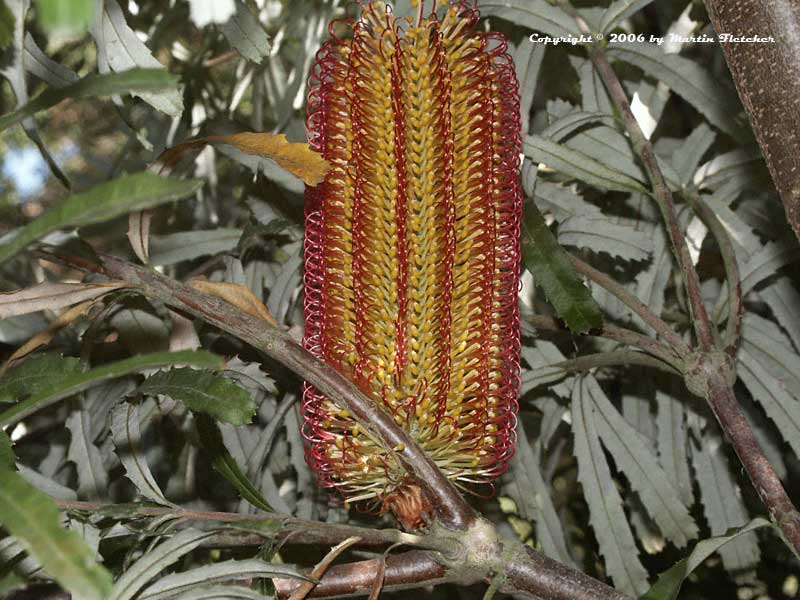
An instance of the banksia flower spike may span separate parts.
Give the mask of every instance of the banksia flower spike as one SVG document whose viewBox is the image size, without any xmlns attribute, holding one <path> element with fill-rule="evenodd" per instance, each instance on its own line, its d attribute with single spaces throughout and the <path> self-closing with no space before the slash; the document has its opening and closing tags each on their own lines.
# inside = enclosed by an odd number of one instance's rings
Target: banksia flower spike
<svg viewBox="0 0 800 600">
<path fill-rule="evenodd" d="M 477 32 L 478 12 L 465 3 L 426 6 L 422 2 L 416 18 L 398 19 L 384 3 L 365 4 L 359 20 L 344 20 L 348 35 L 332 36 L 318 54 L 309 79 L 308 125 L 310 145 L 333 165 L 324 183 L 306 191 L 305 288 L 306 347 L 353 381 L 415 438 L 450 479 L 466 483 L 489 483 L 504 471 L 513 452 L 519 382 L 519 231 L 521 200 L 518 172 L 521 144 L 517 79 L 502 35 Z M 305 387 L 303 408 L 307 460 L 323 485 L 338 488 L 349 501 L 376 499 L 411 526 L 420 525 L 419 513 L 426 510 L 424 498 L 391 450 L 385 450 L 349 416 L 309 385 Z"/>
</svg>

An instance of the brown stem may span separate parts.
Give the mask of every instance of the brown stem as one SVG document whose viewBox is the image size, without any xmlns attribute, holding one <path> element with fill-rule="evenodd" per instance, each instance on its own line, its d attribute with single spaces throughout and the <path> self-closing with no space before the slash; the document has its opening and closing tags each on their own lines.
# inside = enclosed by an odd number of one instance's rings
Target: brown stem
<svg viewBox="0 0 800 600">
<path fill-rule="evenodd" d="M 773 37 L 772 41 L 760 43 L 740 43 L 733 41 L 722 41 L 721 45 L 740 97 L 748 115 L 775 185 L 784 204 L 788 219 L 800 239 L 800 129 L 797 124 L 800 111 L 800 5 L 795 0 L 705 0 L 715 31 L 739 37 Z"/>
<path fill-rule="evenodd" d="M 435 560 L 432 553 L 418 551 L 411 551 L 403 554 L 386 556 L 383 591 L 395 591 L 445 583 L 454 580 L 448 577 L 445 567 Z M 380 558 L 331 567 L 307 597 L 312 598 L 325 598 L 349 596 L 365 596 L 369 595 L 375 583 L 375 579 L 379 571 Z M 303 583 L 295 579 L 278 579 L 273 580 L 278 598 L 285 600 Z"/>
<path fill-rule="evenodd" d="M 78 267 L 102 272 L 111 279 L 124 281 L 148 296 L 203 320 L 249 344 L 282 364 L 315 387 L 339 406 L 347 408 L 359 423 L 379 439 L 384 448 L 391 449 L 407 470 L 427 493 L 433 503 L 435 515 L 440 522 L 451 529 L 466 529 L 475 519 L 475 513 L 443 473 L 413 439 L 355 385 L 334 369 L 297 344 L 288 334 L 262 319 L 258 319 L 217 297 L 205 294 L 146 267 L 138 266 L 108 255 L 101 255 L 102 267 L 54 252 L 49 257 Z"/>
<path fill-rule="evenodd" d="M 526 560 L 512 560 L 506 565 L 505 572 L 507 584 L 501 590 L 505 592 L 521 592 L 534 595 L 542 600 L 561 600 L 567 598 L 571 600 L 632 600 L 628 596 L 583 573 L 577 572 L 558 562 L 526 546 Z"/>
<path fill-rule="evenodd" d="M 506 593 L 520 593 L 530 595 L 546 600 L 632 600 L 630 597 L 593 578 L 526 547 L 525 555 L 513 558 L 503 564 L 506 581 L 500 590 Z M 436 560 L 433 554 L 420 551 L 411 551 L 398 555 L 387 556 L 384 584 L 384 591 L 392 591 L 451 582 L 460 582 L 463 576 L 447 572 Z M 308 597 L 315 598 L 325 598 L 349 596 L 365 596 L 370 593 L 378 570 L 380 558 L 331 568 Z M 298 580 L 276 579 L 274 582 L 278 598 L 284 600 L 301 584 Z"/>
<path fill-rule="evenodd" d="M 688 247 L 678 220 L 671 192 L 657 163 L 652 146 L 642 132 L 631 110 L 629 102 L 620 81 L 599 44 L 592 43 L 589 48 L 590 58 L 621 115 L 635 151 L 640 155 L 653 187 L 653 193 L 666 224 L 673 250 L 683 274 L 699 348 L 687 361 L 684 380 L 692 392 L 708 400 L 720 425 L 734 447 L 753 484 L 772 517 L 781 528 L 787 541 L 800 553 L 800 516 L 785 491 L 778 477 L 757 441 L 735 398 L 732 387 L 735 380 L 735 367 L 730 356 L 716 349 L 711 321 L 702 299 L 698 276 L 690 257 Z M 591 30 L 585 21 L 566 0 L 560 0 L 560 5 L 573 16 L 582 33 L 591 35 Z M 731 319 L 737 318 L 732 312 Z"/>
<path fill-rule="evenodd" d="M 678 371 L 683 371 L 683 361 L 672 348 L 640 333 L 608 323 L 603 323 L 599 330 L 584 334 L 589 337 L 599 337 L 615 341 L 630 346 L 637 347 Z M 551 317 L 543 315 L 526 315 L 523 321 L 537 329 L 565 332 L 572 334 L 566 326 Z"/>
<path fill-rule="evenodd" d="M 640 158 L 651 182 L 653 194 L 666 225 L 674 254 L 680 266 L 685 283 L 695 331 L 700 347 L 704 350 L 711 350 L 714 346 L 713 328 L 703 301 L 700 288 L 699 277 L 692 261 L 683 232 L 677 217 L 677 213 L 671 192 L 657 161 L 652 145 L 640 128 L 633 113 L 624 88 L 599 45 L 592 43 L 588 48 L 590 59 L 608 91 L 612 101 L 619 112 L 630 138 L 632 146 Z M 566 0 L 560 0 L 560 4 L 566 12 L 572 15 L 582 33 L 594 37 L 588 24 Z"/>
<path fill-rule="evenodd" d="M 643 352 L 622 349 L 613 351 L 589 354 L 550 365 L 549 367 L 557 368 L 567 372 L 580 372 L 603 367 L 637 365 L 657 369 L 679 377 L 682 373 L 670 365 Z"/>
<path fill-rule="evenodd" d="M 79 513 L 105 513 L 111 516 L 118 515 L 125 518 L 133 516 L 154 518 L 170 516 L 182 521 L 199 521 L 213 523 L 253 523 L 254 530 L 258 522 L 275 526 L 274 538 L 292 545 L 334 545 L 352 537 L 360 538 L 358 545 L 364 547 L 384 547 L 397 544 L 408 544 L 435 549 L 439 547 L 434 538 L 409 534 L 393 529 L 373 529 L 362 527 L 305 520 L 286 515 L 267 513 L 256 515 L 210 511 L 199 511 L 175 507 L 140 506 L 132 509 L 130 505 L 120 506 L 101 502 L 71 501 L 54 498 L 53 500 L 61 510 Z M 264 536 L 243 529 L 240 533 L 234 532 L 222 533 L 209 540 L 206 546 L 227 545 L 253 545 L 264 542 Z"/>
<path fill-rule="evenodd" d="M 729 313 L 723 343 L 726 351 L 730 356 L 735 357 L 740 339 L 744 309 L 740 273 L 733 243 L 729 234 L 717 216 L 700 195 L 695 191 L 691 191 L 686 195 L 695 211 L 714 237 L 720 250 L 726 274 L 728 293 Z"/>
<path fill-rule="evenodd" d="M 706 380 L 706 398 L 722 428 L 726 434 L 753 484 L 762 502 L 767 508 L 771 517 L 780 528 L 786 541 L 794 548 L 796 554 L 800 555 L 800 514 L 788 496 L 775 470 L 764 454 L 749 424 L 736 399 L 730 382 L 726 380 L 721 371 L 712 361 L 707 361 L 700 367 Z"/>
<path fill-rule="evenodd" d="M 677 354 L 681 356 L 688 354 L 689 348 L 676 332 L 666 323 L 656 315 L 642 302 L 637 297 L 607 275 L 581 260 L 571 256 L 574 267 L 578 272 L 608 291 L 628 307 L 670 344 Z"/>
</svg>

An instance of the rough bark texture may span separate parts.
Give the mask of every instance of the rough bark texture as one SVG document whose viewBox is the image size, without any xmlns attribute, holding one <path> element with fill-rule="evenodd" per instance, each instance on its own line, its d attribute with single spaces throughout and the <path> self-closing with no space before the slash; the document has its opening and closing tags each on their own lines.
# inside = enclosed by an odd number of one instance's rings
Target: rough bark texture
<svg viewBox="0 0 800 600">
<path fill-rule="evenodd" d="M 795 0 L 705 0 L 714 27 L 719 34 L 731 34 L 737 37 L 746 36 L 774 37 L 773 43 L 721 42 L 724 53 L 743 104 L 747 112 L 776 187 L 784 204 L 788 218 L 796 233 L 800 238 L 800 4 Z"/>
</svg>

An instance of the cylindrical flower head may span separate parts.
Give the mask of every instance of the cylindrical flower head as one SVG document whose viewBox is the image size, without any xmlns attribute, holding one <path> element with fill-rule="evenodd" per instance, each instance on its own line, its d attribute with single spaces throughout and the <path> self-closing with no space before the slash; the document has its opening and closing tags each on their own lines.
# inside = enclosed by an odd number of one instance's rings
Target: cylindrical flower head
<svg viewBox="0 0 800 600">
<path fill-rule="evenodd" d="M 521 197 L 518 174 L 521 147 L 518 84 L 503 36 L 475 31 L 478 13 L 464 3 L 442 8 L 434 6 L 420 6 L 417 18 L 397 19 L 383 2 L 364 5 L 359 21 L 344 21 L 349 33 L 326 43 L 318 54 L 309 79 L 308 125 L 310 145 L 333 165 L 324 183 L 306 191 L 305 290 L 306 347 L 353 381 L 415 438 L 450 479 L 468 483 L 487 483 L 503 472 L 513 452 L 519 381 L 519 232 Z M 351 501 L 378 498 L 386 508 L 412 493 L 402 466 L 391 450 L 386 450 L 347 413 L 308 385 L 302 402 L 308 462 L 324 485 L 336 487 Z"/>
</svg>

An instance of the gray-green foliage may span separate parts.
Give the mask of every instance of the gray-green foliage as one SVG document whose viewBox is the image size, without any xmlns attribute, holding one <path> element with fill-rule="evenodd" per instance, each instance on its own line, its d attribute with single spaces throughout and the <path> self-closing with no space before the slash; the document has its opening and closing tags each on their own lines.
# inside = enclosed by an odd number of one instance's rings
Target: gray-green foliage
<svg viewBox="0 0 800 600">
<path fill-rule="evenodd" d="M 637 12 L 646 6 L 661 18 L 664 31 L 698 33 L 702 26 L 695 14 L 657 2 L 617 0 L 605 8 L 579 9 L 591 26 L 611 40 L 604 48 L 632 101 L 634 114 L 655 147 L 658 163 L 676 200 L 680 223 L 689 234 L 708 296 L 707 306 L 722 330 L 730 312 L 724 273 L 708 268 L 719 259 L 718 244 L 684 202 L 689 195 L 698 196 L 710 207 L 732 240 L 741 273 L 746 312 L 737 359 L 741 394 L 757 436 L 778 472 L 785 473 L 783 454 L 797 454 L 800 396 L 797 324 L 800 320 L 797 280 L 786 267 L 796 263 L 800 250 L 784 221 L 761 217 L 772 212 L 771 203 L 779 204 L 773 193 L 764 191 L 764 169 L 734 89 L 720 66 L 718 46 L 659 45 L 648 41 L 613 41 L 613 33 L 639 33 Z M 523 406 L 541 410 L 542 394 L 568 407 L 565 389 L 572 389 L 572 430 L 556 429 L 555 440 L 569 438 L 599 551 L 615 584 L 629 593 L 642 593 L 648 579 L 635 557 L 670 540 L 678 546 L 737 527 L 765 510 L 746 501 L 741 489 L 751 485 L 728 451 L 712 416 L 677 378 L 639 367 L 592 369 L 592 375 L 570 373 L 570 361 L 552 349 L 553 340 L 567 357 L 598 356 L 621 348 L 619 343 L 538 332 L 523 325 L 523 332 L 531 335 L 521 353 L 529 368 L 522 373 Z M 602 81 L 582 50 L 566 46 L 571 70 L 564 70 L 563 52 L 548 46 L 541 64 L 535 64 L 535 91 L 523 85 L 524 143 L 523 187 L 567 249 L 616 279 L 657 315 L 676 325 L 691 318 L 683 300 L 683 288 L 647 178 Z M 483 13 L 515 23 L 523 47 L 529 35 L 565 35 L 556 6 L 487 2 Z M 654 331 L 610 293 L 588 283 L 607 321 L 652 336 Z M 757 535 L 749 532 L 721 549 L 724 567 L 739 573 L 753 570 L 760 554 Z M 552 527 L 543 513 L 518 507 L 518 514 L 534 522 L 542 549 L 557 558 L 560 552 L 549 543 Z M 519 504 L 518 490 L 527 485 L 531 475 L 513 466 L 516 485 L 504 488 Z M 537 461 L 555 460 L 563 450 L 550 437 Z M 697 110 L 690 122 L 680 123 L 674 111 L 677 106 Z M 543 423 L 526 431 L 531 443 L 546 431 Z M 534 282 L 545 290 L 544 301 L 552 301 L 546 282 L 534 271 Z M 639 382 L 639 398 L 628 395 L 629 377 Z M 692 515 L 699 504 L 706 522 L 694 523 Z M 517 48 L 514 56 L 530 61 L 531 51 Z M 535 313 L 540 301 L 535 296 L 527 301 Z M 652 598 L 672 597 L 654 588 Z M 642 528 L 641 513 L 653 519 Z M 548 80 L 549 66 L 561 71 Z M 542 85 L 559 81 L 553 92 Z M 566 309 L 553 302 L 558 316 Z M 567 535 L 567 549 L 576 542 Z"/>
<path fill-rule="evenodd" d="M 517 453 L 498 491 L 514 499 L 512 525 L 543 552 L 650 600 L 672 599 L 692 569 L 700 582 L 722 576 L 699 563 L 719 549 L 725 569 L 753 578 L 760 557 L 776 554 L 754 531 L 763 512 L 710 413 L 674 374 L 602 360 L 622 356 L 623 342 L 592 335 L 617 326 L 654 338 L 654 330 L 610 293 L 576 274 L 569 255 L 577 256 L 608 275 L 683 335 L 691 328 L 683 287 L 648 179 L 608 93 L 581 44 L 547 45 L 528 36 L 575 36 L 576 22 L 554 2 L 543 0 L 479 0 L 478 8 L 491 26 L 507 33 L 520 84 L 524 192 L 521 409 Z M 100 252 L 131 257 L 122 220 L 132 210 L 151 220 L 150 266 L 178 279 L 197 276 L 247 286 L 291 335 L 302 335 L 302 182 L 270 161 L 226 148 L 207 148 L 177 165 L 169 177 L 146 170 L 164 148 L 194 136 L 249 130 L 285 132 L 290 140 L 304 140 L 304 106 L 310 64 L 327 35 L 327 23 L 345 15 L 345 1 L 223 2 L 236 12 L 199 26 L 187 1 L 82 2 L 75 20 L 48 11 L 56 2 L 0 0 L 0 71 L 12 90 L 0 122 L 10 140 L 19 122 L 65 188 L 57 187 L 17 220 L 21 226 L 0 236 L 0 293 L 31 287 L 32 298 L 1 302 L 0 343 L 16 347 L 45 329 L 57 313 L 100 292 L 75 283 L 84 274 L 69 270 L 66 285 L 57 269 L 25 252 L 41 242 L 62 246 L 92 262 L 87 242 Z M 271 561 L 270 529 L 261 550 L 229 560 L 203 548 L 217 534 L 231 534 L 212 521 L 207 532 L 190 528 L 172 512 L 182 507 L 247 515 L 272 510 L 332 522 L 364 522 L 372 517 L 334 506 L 304 462 L 297 379 L 275 363 L 260 367 L 253 350 L 210 327 L 128 292 L 113 294 L 53 340 L 54 353 L 37 354 L 0 378 L 0 459 L 0 520 L 9 534 L 0 545 L 0 595 L 41 570 L 79 598 L 257 598 L 264 594 L 239 584 L 245 579 L 295 576 L 294 567 Z M 709 310 L 722 331 L 731 311 L 717 243 L 688 206 L 689 195 L 704 200 L 730 235 L 743 280 L 746 311 L 737 359 L 738 394 L 762 446 L 780 474 L 790 473 L 800 452 L 800 294 L 795 266 L 800 251 L 783 220 L 752 137 L 717 46 L 613 41 L 605 46 L 676 200 L 680 226 L 690 232 Z M 697 10 L 665 0 L 597 0 L 578 9 L 592 28 L 606 35 L 647 31 L 698 33 L 709 25 Z M 60 520 L 51 501 L 117 503 Z M 78 143 L 85 165 L 74 168 L 60 152 L 66 138 Z M 84 36 L 53 43 L 40 23 Z M 531 316 L 556 316 L 558 332 L 535 328 Z M 490 500 L 478 502 L 484 513 L 503 521 Z M 676 548 L 690 557 L 667 570 Z M 400 1 L 397 13 L 415 15 L 410 0 Z M 63 135 L 50 124 L 62 116 Z M 109 569 L 93 560 L 99 550 Z"/>
</svg>

